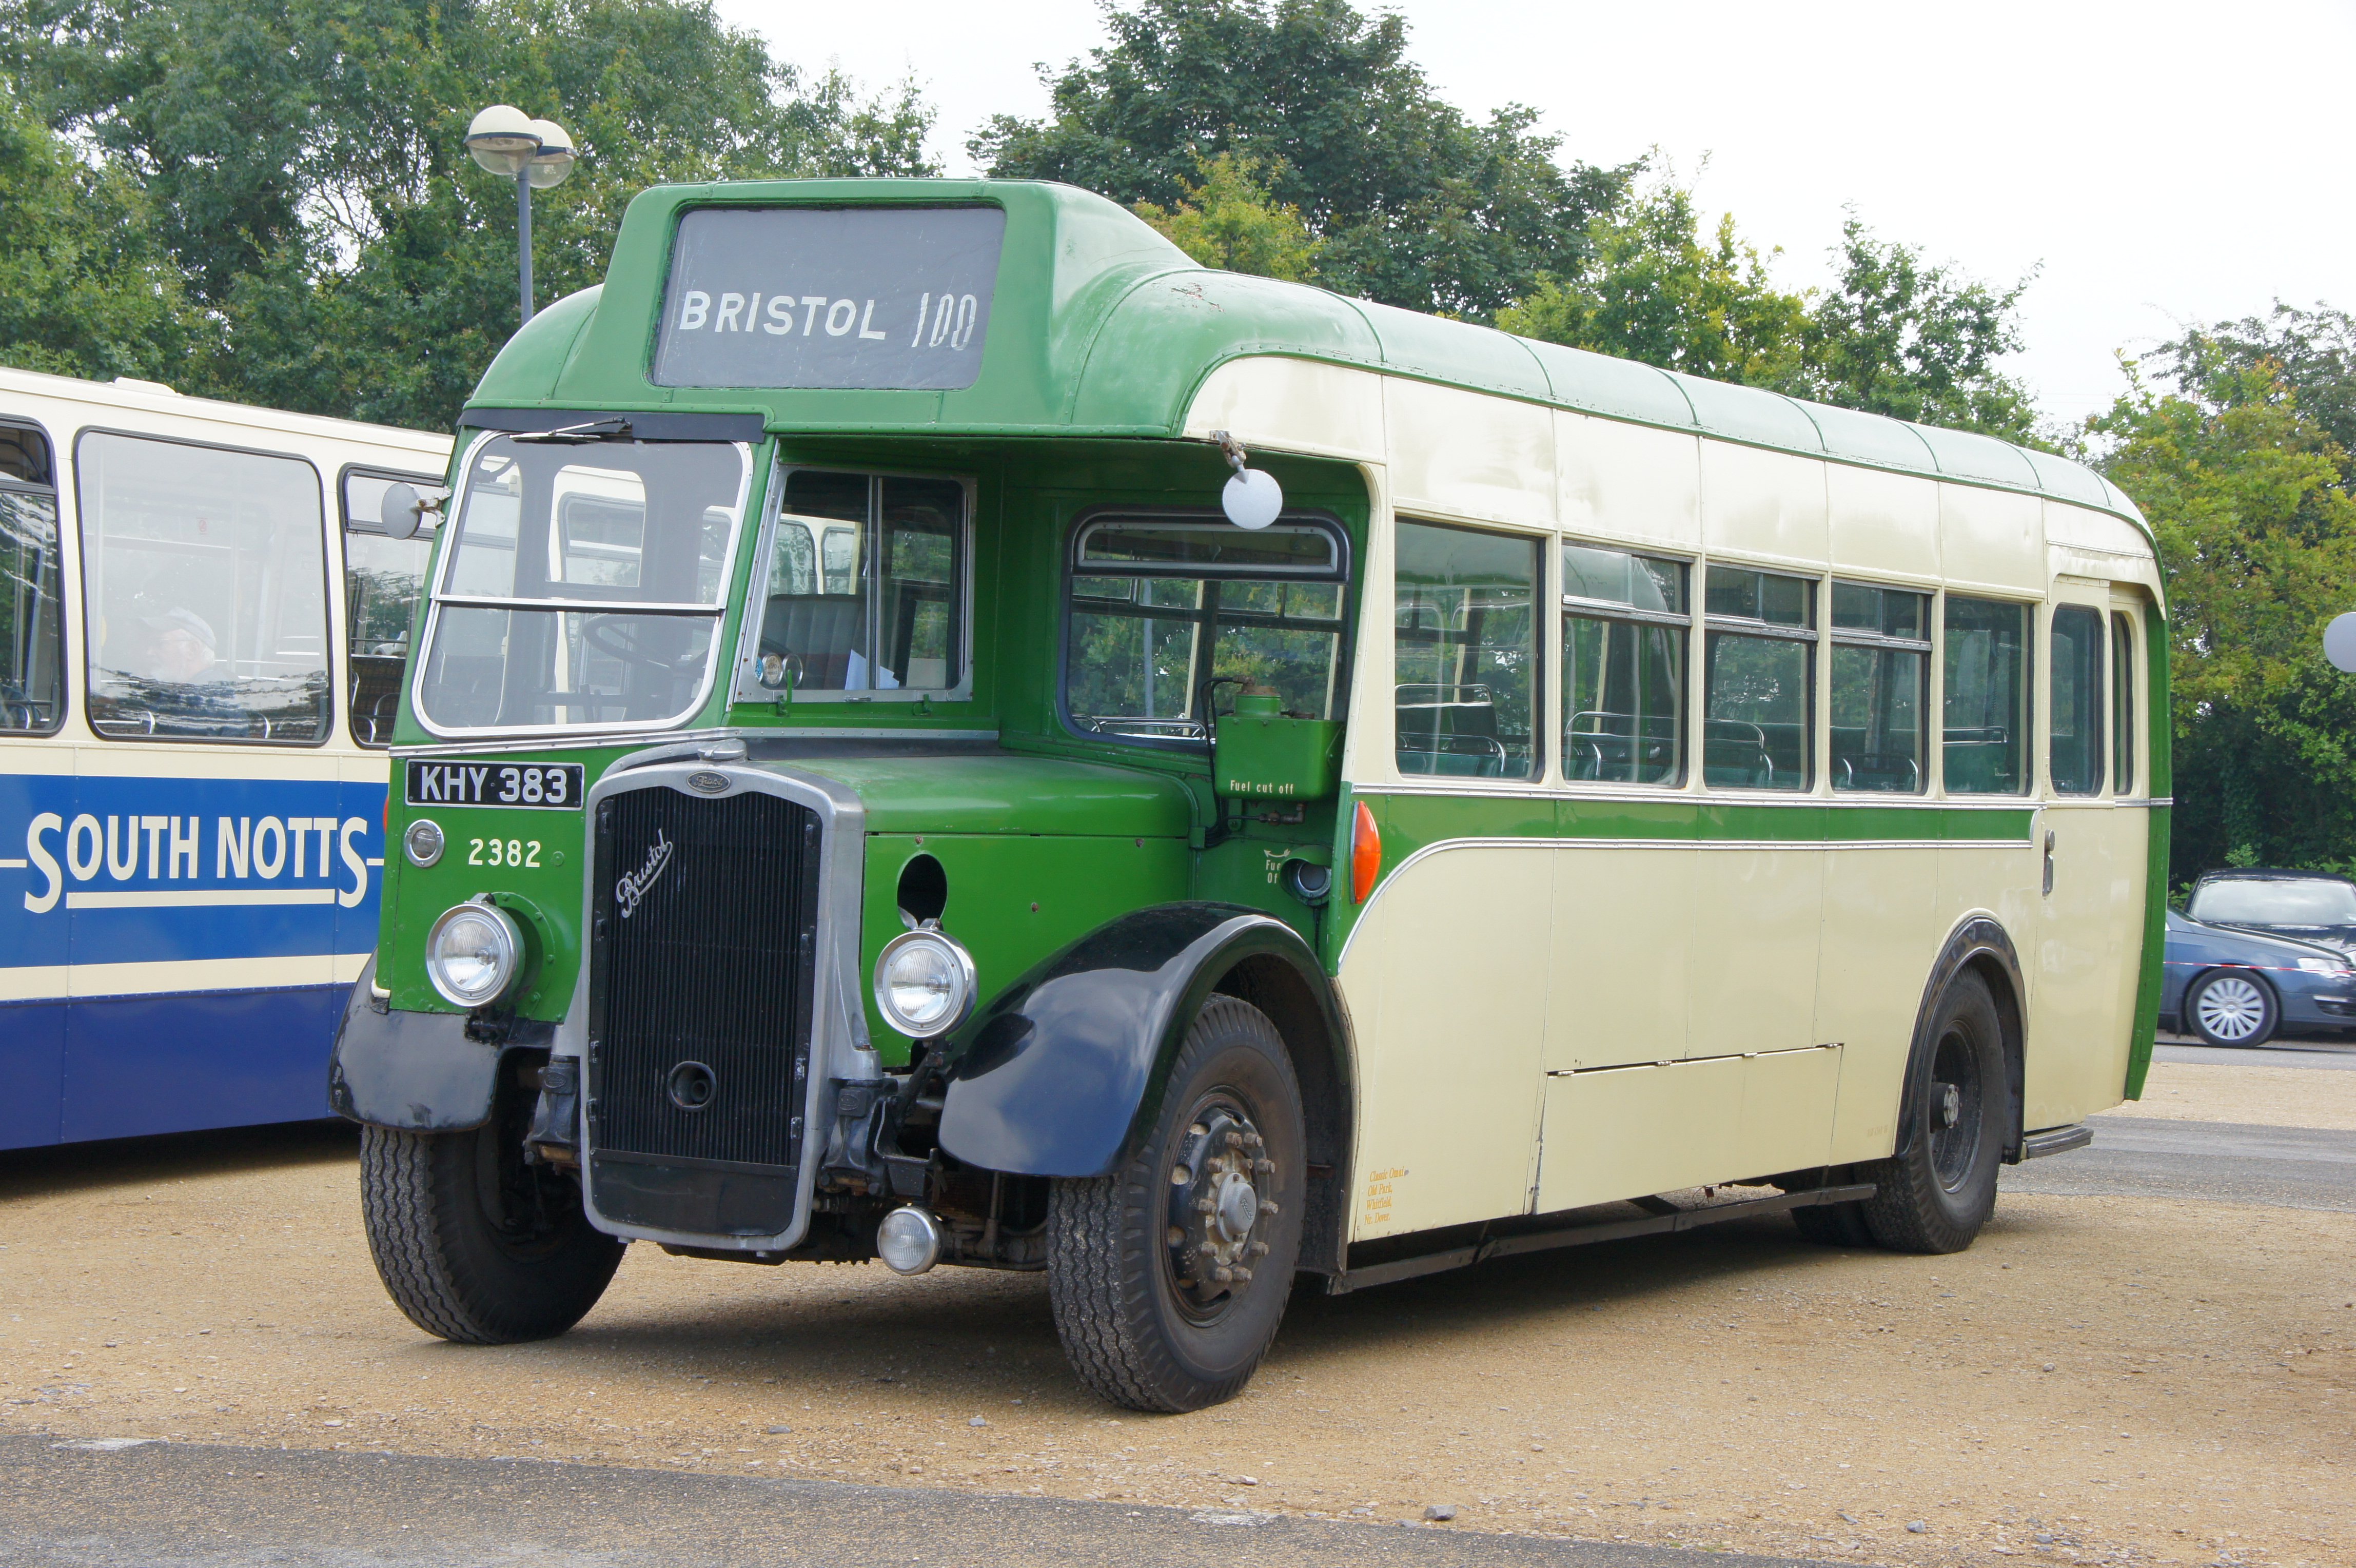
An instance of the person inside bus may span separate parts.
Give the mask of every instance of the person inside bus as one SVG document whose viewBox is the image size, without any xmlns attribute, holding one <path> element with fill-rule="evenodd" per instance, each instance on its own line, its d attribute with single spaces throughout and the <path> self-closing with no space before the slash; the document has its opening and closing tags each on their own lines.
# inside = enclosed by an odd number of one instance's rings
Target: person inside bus
<svg viewBox="0 0 2356 1568">
<path fill-rule="evenodd" d="M 143 661 L 146 676 L 155 682 L 179 684 L 201 682 L 213 675 L 217 660 L 215 635 L 209 622 L 185 607 L 177 607 L 161 616 L 142 621 L 149 635 Z"/>
</svg>

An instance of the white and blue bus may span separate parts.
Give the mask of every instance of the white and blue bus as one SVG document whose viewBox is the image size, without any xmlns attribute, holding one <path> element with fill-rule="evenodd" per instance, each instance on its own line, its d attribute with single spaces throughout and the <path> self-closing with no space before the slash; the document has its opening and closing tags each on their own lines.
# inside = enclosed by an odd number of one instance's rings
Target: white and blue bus
<svg viewBox="0 0 2356 1568">
<path fill-rule="evenodd" d="M 446 437 L 182 397 L 154 382 L 101 383 L 0 369 L 0 1149 L 266 1122 L 325 1115 L 326 1063 L 343 999 L 376 942 L 389 739 L 428 541 L 388 537 L 380 520 L 382 492 L 395 481 L 438 487 L 449 458 Z"/>
</svg>

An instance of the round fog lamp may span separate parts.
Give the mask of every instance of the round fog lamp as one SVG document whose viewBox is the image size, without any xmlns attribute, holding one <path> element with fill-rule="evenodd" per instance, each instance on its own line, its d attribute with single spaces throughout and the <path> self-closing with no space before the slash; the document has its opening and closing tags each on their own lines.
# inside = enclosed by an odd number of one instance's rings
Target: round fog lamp
<svg viewBox="0 0 2356 1568">
<path fill-rule="evenodd" d="M 924 1208 L 909 1206 L 894 1210 L 880 1222 L 876 1240 L 877 1254 L 889 1269 L 905 1276 L 927 1272 L 938 1260 L 941 1250 L 941 1232 L 937 1220 Z"/>
<path fill-rule="evenodd" d="M 931 1039 L 957 1028 L 971 1009 L 977 986 L 975 965 L 962 946 L 937 929 L 924 928 L 895 937 L 879 954 L 874 979 L 875 1000 L 884 1018 L 897 1031 L 915 1039 Z"/>
<path fill-rule="evenodd" d="M 488 1005 L 501 999 L 511 988 L 520 970 L 523 950 L 520 929 L 510 915 L 490 905 L 469 902 L 446 910 L 432 926 L 426 941 L 426 968 L 429 980 L 438 993 L 454 1004 L 472 1008 Z"/>
</svg>

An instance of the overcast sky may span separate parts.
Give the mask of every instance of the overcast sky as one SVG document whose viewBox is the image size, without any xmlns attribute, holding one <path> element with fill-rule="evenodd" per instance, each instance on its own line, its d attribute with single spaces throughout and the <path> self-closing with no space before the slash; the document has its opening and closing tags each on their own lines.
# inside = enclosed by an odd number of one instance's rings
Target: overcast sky
<svg viewBox="0 0 2356 1568">
<path fill-rule="evenodd" d="M 1603 5 L 1582 0 L 1400 0 L 1413 54 L 1444 98 L 1477 114 L 1511 101 L 1536 107 L 1569 157 L 1613 164 L 1658 149 L 1754 242 L 1783 248 L 1776 276 L 1795 289 L 1826 282 L 1846 206 L 1878 231 L 1996 282 L 2041 268 L 2022 304 L 2027 349 L 2017 363 L 2048 416 L 2070 421 L 2107 403 L 2122 385 L 2114 353 L 2150 348 L 2183 323 L 2262 313 L 2276 299 L 2356 306 L 2347 266 L 2356 238 L 2345 81 L 2356 56 L 2356 4 L 2264 0 L 2221 4 L 1978 1 L 1969 5 L 1818 3 Z M 812 67 L 833 61 L 871 87 L 913 73 L 940 113 L 935 149 L 953 174 L 973 172 L 963 141 L 991 113 L 1040 115 L 1048 103 L 1033 62 L 1061 66 L 1105 37 L 1095 0 L 888 0 L 827 7 L 767 0 L 720 0 L 724 16 L 765 34 L 776 56 Z"/>
</svg>

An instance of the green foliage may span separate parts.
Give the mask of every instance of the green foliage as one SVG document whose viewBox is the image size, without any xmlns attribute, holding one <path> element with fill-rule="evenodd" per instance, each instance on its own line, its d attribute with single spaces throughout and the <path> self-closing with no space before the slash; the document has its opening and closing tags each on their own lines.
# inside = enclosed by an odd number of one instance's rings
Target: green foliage
<svg viewBox="0 0 2356 1568">
<path fill-rule="evenodd" d="M 141 188 L 118 171 L 87 165 L 0 87 L 0 361 L 20 368 L 100 379 L 123 375 L 166 380 L 202 328 L 186 305 L 177 271 L 151 242 L 150 212 Z"/>
<path fill-rule="evenodd" d="M 598 281 L 624 206 L 643 187 L 665 180 L 844 173 L 928 173 L 920 147 L 930 116 L 910 89 L 866 101 L 837 74 L 809 81 L 699 0 L 0 0 L 0 62 L 53 127 L 94 147 L 105 170 L 144 188 L 157 240 L 220 328 L 219 348 L 177 379 L 187 387 L 252 403 L 444 429 L 516 321 L 514 186 L 474 167 L 460 141 L 475 110 L 502 100 L 563 122 L 582 158 L 567 184 L 535 195 L 535 267 L 541 303 Z"/>
<path fill-rule="evenodd" d="M 2029 277 L 2003 289 L 1957 275 L 1949 266 L 1926 264 L 1919 249 L 1879 241 L 1853 216 L 1845 223 L 1840 279 L 1813 307 L 1805 334 L 1806 395 L 1839 405 L 1916 422 L 1976 431 L 2014 441 L 2029 440 L 2035 414 L 2026 386 L 1997 370 L 1997 359 L 2020 348 L 2017 306 Z"/>
<path fill-rule="evenodd" d="M 1137 213 L 1203 265 L 1290 281 L 1307 281 L 1313 277 L 1322 244 L 1312 238 L 1296 207 L 1275 203 L 1257 179 L 1258 163 L 1244 156 L 1227 151 L 1200 165 L 1201 185 L 1183 185 L 1183 198 L 1171 209 L 1148 201 L 1136 204 Z"/>
<path fill-rule="evenodd" d="M 1558 139 L 1534 132 L 1535 113 L 1512 105 L 1477 124 L 1437 98 L 1421 71 L 1406 59 L 1406 25 L 1394 15 L 1364 16 L 1345 0 L 1143 0 L 1125 10 L 1107 2 L 1110 41 L 1055 80 L 1050 116 L 1037 122 L 994 116 L 968 145 L 994 176 L 1066 180 L 1130 205 L 1148 203 L 1167 213 L 1187 204 L 1207 162 L 1230 152 L 1245 158 L 1274 209 L 1293 209 L 1319 250 L 1314 278 L 1335 290 L 1414 309 L 1485 317 L 1533 290 L 1545 272 L 1576 268 L 1585 254 L 1588 220 L 1614 204 L 1633 171 L 1558 164 Z"/>
<path fill-rule="evenodd" d="M 2350 455 L 2312 415 L 2278 364 L 2197 334 L 2171 352 L 2173 390 L 2159 392 L 2140 381 L 2085 429 L 2107 475 L 2136 499 L 2154 526 L 2169 589 L 2175 750 L 2173 874 L 2180 879 L 2225 865 L 2336 865 L 2356 858 L 2356 681 L 2330 670 L 2320 654 L 2321 629 L 2335 613 L 2356 607 L 2356 499 L 2345 478 Z"/>
<path fill-rule="evenodd" d="M 1739 238 L 1731 214 L 1722 217 L 1713 235 L 1704 240 L 1692 192 L 1664 177 L 1639 190 L 1615 210 L 1590 220 L 1587 267 L 1573 278 L 1544 277 L 1532 294 L 1497 316 L 1500 328 L 1524 336 L 1621 356 L 1691 374 L 1755 385 L 1787 387 L 1799 381 L 1808 301 L 1775 288 L 1767 275 L 1767 257 Z"/>
</svg>

